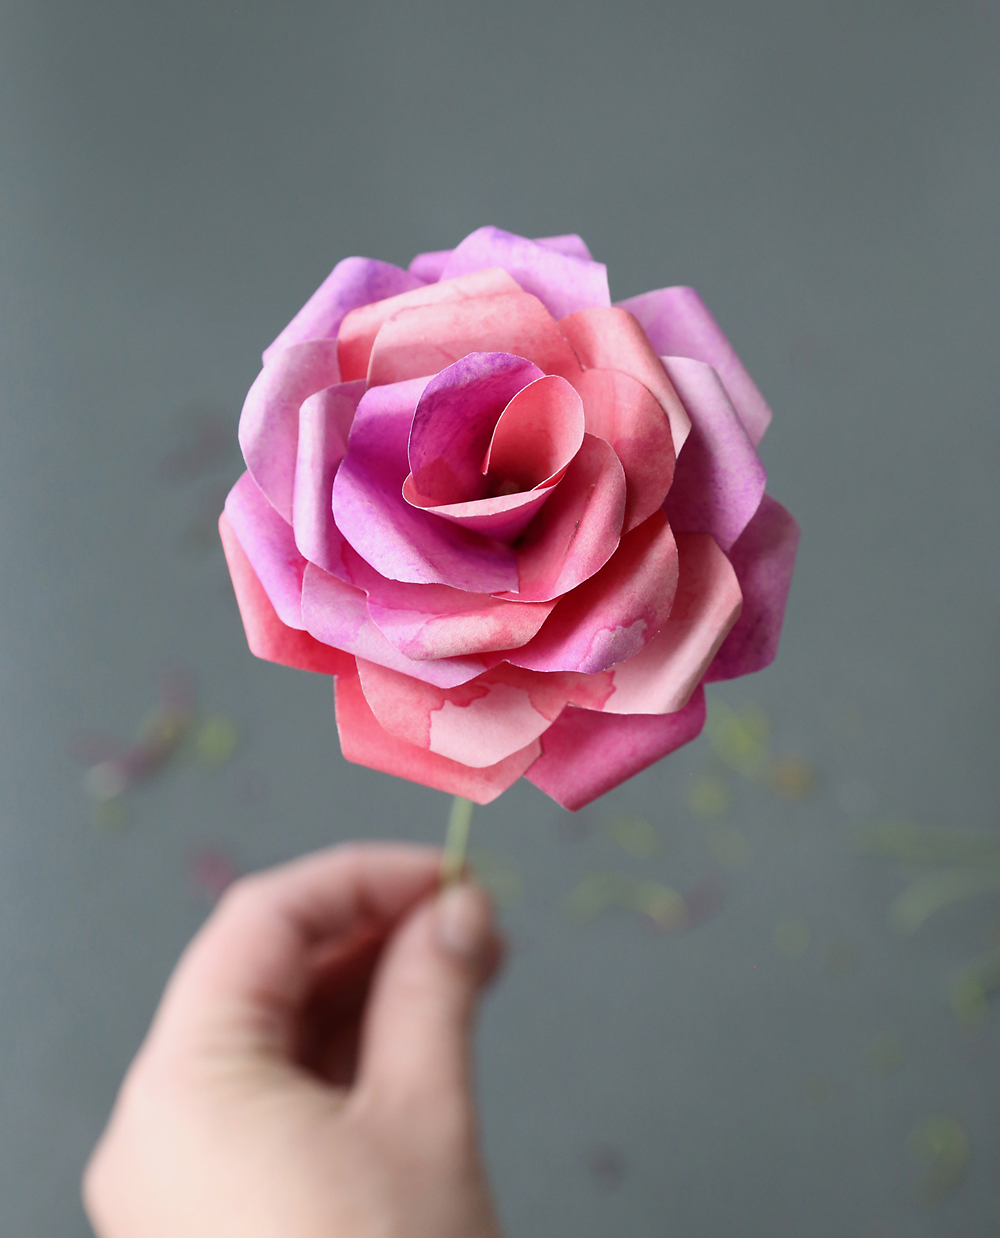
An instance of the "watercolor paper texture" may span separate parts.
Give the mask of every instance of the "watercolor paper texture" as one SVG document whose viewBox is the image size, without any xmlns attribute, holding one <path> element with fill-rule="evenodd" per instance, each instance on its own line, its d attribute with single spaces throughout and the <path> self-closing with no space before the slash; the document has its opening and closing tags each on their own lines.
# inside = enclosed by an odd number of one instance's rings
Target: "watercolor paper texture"
<svg viewBox="0 0 1000 1238">
<path fill-rule="evenodd" d="M 407 270 L 369 259 L 345 258 L 269 348 L 243 410 L 239 436 L 248 468 L 230 493 L 219 527 L 250 648 L 259 657 L 334 677 L 340 747 L 347 759 L 486 804 L 523 775 L 568 809 L 581 807 L 698 735 L 705 721 L 704 683 L 761 670 L 775 655 L 797 547 L 798 525 L 765 491 L 766 476 L 756 450 L 771 412 L 710 313 L 692 289 L 663 289 L 611 306 L 606 270 L 575 234 L 531 240 L 487 226 L 449 250 L 419 254 Z"/>
</svg>

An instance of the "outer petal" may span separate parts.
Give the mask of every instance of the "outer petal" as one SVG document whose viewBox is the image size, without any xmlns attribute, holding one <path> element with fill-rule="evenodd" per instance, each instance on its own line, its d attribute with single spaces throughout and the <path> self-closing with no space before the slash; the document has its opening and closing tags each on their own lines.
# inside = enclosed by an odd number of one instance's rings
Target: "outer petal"
<svg viewBox="0 0 1000 1238">
<path fill-rule="evenodd" d="M 620 307 L 632 312 L 642 325 L 654 349 L 661 355 L 689 357 L 712 366 L 718 373 L 752 443 L 756 446 L 763 436 L 771 419 L 771 411 L 731 345 L 697 292 L 693 288 L 677 286 L 646 293 L 619 303 Z"/>
<path fill-rule="evenodd" d="M 709 365 L 685 358 L 664 357 L 665 366 L 692 419 L 693 429 L 681 454 L 665 508 L 675 530 L 711 534 L 723 550 L 728 551 L 758 509 L 766 485 L 766 472 L 716 372 Z"/>
<path fill-rule="evenodd" d="M 409 265 L 409 272 L 429 282 L 438 281 L 453 251 L 452 249 L 424 252 L 416 255 Z M 536 239 L 538 244 L 554 250 L 565 255 L 589 262 L 593 260 L 590 252 L 584 241 L 577 234 L 565 234 L 557 236 Z"/>
<path fill-rule="evenodd" d="M 568 253 L 550 244 L 542 244 L 493 227 L 483 227 L 467 236 L 452 253 L 442 271 L 442 279 L 497 266 L 507 270 L 525 291 L 536 295 L 554 316 L 561 317 L 580 309 L 596 306 L 610 306 L 606 266 Z M 551 238 L 557 242 L 568 238 Z"/>
<path fill-rule="evenodd" d="M 442 272 L 452 252 L 451 249 L 436 251 L 430 251 L 418 253 L 409 264 L 409 272 L 427 282 L 435 282 L 440 280 Z"/>
<path fill-rule="evenodd" d="M 338 357 L 343 380 L 364 379 L 367 375 L 372 345 L 383 323 L 403 310 L 431 304 L 521 291 L 516 282 L 502 270 L 495 268 L 462 277 L 421 286 L 413 290 L 360 307 L 345 316 L 338 334 Z"/>
<path fill-rule="evenodd" d="M 624 309 L 616 308 L 581 311 L 561 320 L 559 325 L 584 367 L 617 370 L 624 372 L 649 389 L 659 402 L 670 424 L 675 455 L 679 453 L 690 430 L 690 420 L 661 362 L 638 320 Z"/>
<path fill-rule="evenodd" d="M 245 472 L 235 484 L 226 499 L 225 511 L 229 524 L 242 547 L 281 621 L 289 627 L 301 629 L 305 627 L 301 615 L 302 582 L 306 561 L 296 547 L 292 528 L 269 504 L 249 472 Z"/>
<path fill-rule="evenodd" d="M 347 760 L 455 795 L 461 795 L 480 804 L 489 803 L 515 782 L 536 759 L 541 749 L 536 739 L 523 750 L 488 768 L 474 769 L 392 736 L 379 725 L 365 699 L 358 675 L 338 674 L 335 686 L 336 717 L 343 755 Z"/>
<path fill-rule="evenodd" d="M 536 243 L 566 255 L 588 262 L 593 262 L 592 254 L 583 239 L 578 234 L 563 234 L 555 236 L 536 239 Z"/>
<path fill-rule="evenodd" d="M 414 380 L 369 389 L 361 401 L 351 431 L 347 456 L 337 472 L 332 493 L 336 525 L 353 548 L 384 577 L 415 583 L 441 583 L 478 593 L 496 592 L 517 587 L 516 557 L 508 548 L 411 507 L 402 497 L 402 487 L 408 474 L 407 443 L 414 410 L 425 382 Z"/>
<path fill-rule="evenodd" d="M 335 339 L 342 320 L 348 312 L 356 307 L 387 298 L 421 286 L 424 281 L 418 276 L 387 263 L 362 257 L 349 257 L 340 262 L 320 287 L 264 353 L 265 364 L 275 355 L 284 349 L 307 340 L 328 338 Z"/>
<path fill-rule="evenodd" d="M 699 688 L 685 708 L 673 714 L 649 716 L 614 716 L 568 706 L 558 720 L 541 736 L 542 754 L 524 776 L 568 810 L 577 810 L 666 755 L 694 739 L 704 726 L 706 710 L 703 690 Z"/>
<path fill-rule="evenodd" d="M 740 613 L 741 595 L 738 580 L 729 561 L 710 536 L 698 534 L 677 534 L 680 562 L 680 577 L 673 607 L 664 628 L 636 656 L 612 668 L 613 691 L 603 705 L 604 712 L 620 714 L 671 714 L 684 707 Z"/>
<path fill-rule="evenodd" d="M 294 483 L 300 407 L 307 398 L 339 381 L 335 340 L 315 340 L 294 345 L 272 354 L 250 389 L 242 410 L 239 428 L 239 441 L 248 469 L 267 498 L 287 522 L 293 519 Z"/>
<path fill-rule="evenodd" d="M 488 768 L 530 744 L 552 724 L 569 700 L 560 677 L 537 675 L 504 663 L 455 689 L 443 690 L 359 659 L 358 668 L 365 697 L 381 727 L 396 737 L 473 768 Z"/>
<path fill-rule="evenodd" d="M 294 477 L 293 526 L 296 545 L 304 557 L 333 572 L 339 560 L 344 539 L 334 524 L 332 505 L 333 482 L 338 467 L 345 455 L 350 426 L 366 386 L 362 381 L 330 387 L 307 399 L 300 408 L 297 458 Z"/>
<path fill-rule="evenodd" d="M 743 592 L 743 609 L 738 621 L 721 647 L 706 676 L 707 681 L 728 679 L 764 669 L 776 656 L 788 592 L 790 587 L 799 537 L 799 526 L 789 512 L 770 496 L 765 495 L 756 513 L 732 549 L 729 556 Z"/>
<path fill-rule="evenodd" d="M 663 512 L 657 512 L 638 528 L 623 536 L 618 550 L 601 570 L 561 599 L 537 636 L 522 648 L 507 655 L 511 663 L 538 671 L 600 672 L 638 654 L 662 628 L 670 615 L 678 583 L 678 549 Z"/>
<path fill-rule="evenodd" d="M 302 601 L 302 615 L 308 631 L 322 643 L 332 645 L 354 655 L 445 688 L 464 683 L 482 673 L 485 663 L 476 657 L 418 661 L 409 659 L 387 640 L 369 616 L 364 592 L 325 572 L 314 564 L 308 564 L 304 575 Z"/>
<path fill-rule="evenodd" d="M 581 374 L 578 358 L 550 314 L 538 299 L 524 292 L 443 303 L 400 312 L 381 327 L 372 349 L 368 377 L 371 386 L 434 374 L 471 352 L 506 352 L 531 360 L 546 374 L 558 374 L 572 382 Z"/>
</svg>

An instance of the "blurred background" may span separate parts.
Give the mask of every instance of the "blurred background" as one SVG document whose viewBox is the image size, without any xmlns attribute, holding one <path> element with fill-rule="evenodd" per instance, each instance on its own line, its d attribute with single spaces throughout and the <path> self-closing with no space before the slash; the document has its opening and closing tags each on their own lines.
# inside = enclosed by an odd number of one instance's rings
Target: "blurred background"
<svg viewBox="0 0 1000 1238">
<path fill-rule="evenodd" d="M 709 728 L 697 742 L 573 816 L 523 781 L 475 817 L 473 852 L 503 906 L 512 956 L 481 1023 L 481 1088 L 487 1156 L 510 1237 L 972 1238 L 1000 1227 L 1000 853 L 998 810 L 997 183 L 996 4 L 907 0 L 507 4 L 135 3 L 8 0 L 0 6 L 0 711 L 0 1230 L 6 1238 L 84 1238 L 77 1179 L 176 957 L 232 876 L 345 838 L 441 839 L 448 797 L 343 762 L 328 680 L 256 661 L 247 650 L 214 524 L 239 469 L 236 423 L 261 352 L 341 257 L 358 253 L 403 264 L 488 222 L 529 236 L 578 231 L 609 269 L 613 298 L 681 282 L 699 288 L 775 411 L 762 451 L 771 490 L 802 522 L 800 557 L 777 663 L 756 677 L 712 687 Z M 117 786 L 104 761 L 129 753 L 136 785 Z"/>
</svg>

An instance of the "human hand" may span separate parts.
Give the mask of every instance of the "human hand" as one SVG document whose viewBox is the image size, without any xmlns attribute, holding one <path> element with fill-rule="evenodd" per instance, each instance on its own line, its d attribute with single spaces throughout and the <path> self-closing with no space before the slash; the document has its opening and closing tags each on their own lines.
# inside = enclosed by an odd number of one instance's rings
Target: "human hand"
<svg viewBox="0 0 1000 1238">
<path fill-rule="evenodd" d="M 99 1238 L 500 1238 L 479 1155 L 471 1081 L 470 1030 L 479 992 L 498 966 L 501 950 L 487 896 L 467 882 L 437 895 L 440 853 L 410 846 L 360 845 L 326 851 L 236 883 L 186 950 L 166 989 L 149 1034 L 126 1076 L 109 1122 L 83 1175 L 85 1206 Z"/>
</svg>

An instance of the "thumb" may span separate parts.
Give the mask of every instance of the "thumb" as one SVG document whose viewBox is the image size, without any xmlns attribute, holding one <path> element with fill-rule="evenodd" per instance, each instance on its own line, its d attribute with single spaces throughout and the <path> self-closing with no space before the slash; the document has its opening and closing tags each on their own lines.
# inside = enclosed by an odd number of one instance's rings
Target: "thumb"
<svg viewBox="0 0 1000 1238">
<path fill-rule="evenodd" d="M 503 949 L 495 931 L 492 904 L 483 889 L 465 881 L 442 891 L 435 899 L 422 903 L 401 925 L 385 949 L 374 980 L 363 1029 L 359 1065 L 359 1091 L 376 1094 L 391 1106 L 417 1104 L 426 1098 L 464 1102 L 470 1093 L 471 1057 L 470 1032 L 480 992 L 495 971 Z"/>
</svg>

